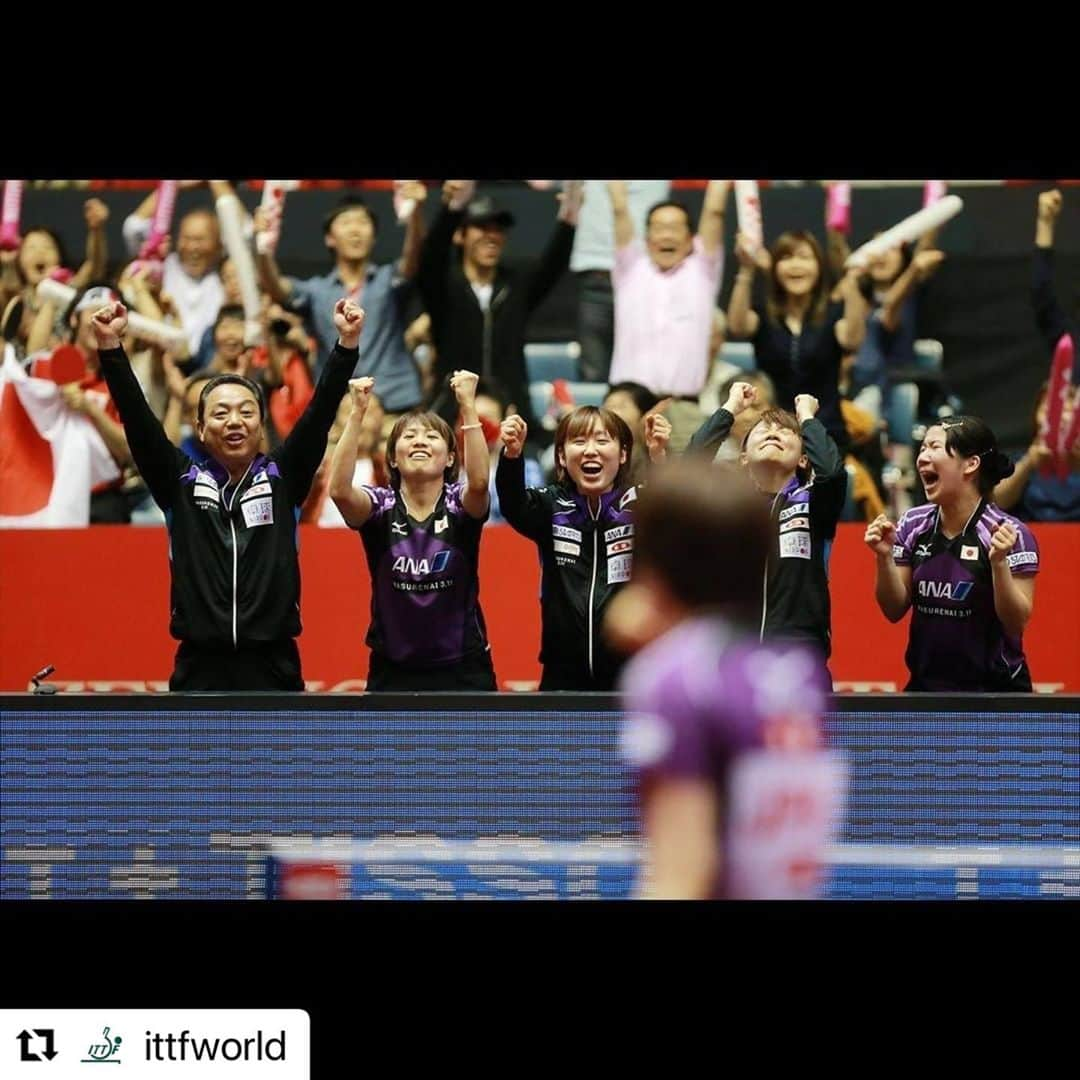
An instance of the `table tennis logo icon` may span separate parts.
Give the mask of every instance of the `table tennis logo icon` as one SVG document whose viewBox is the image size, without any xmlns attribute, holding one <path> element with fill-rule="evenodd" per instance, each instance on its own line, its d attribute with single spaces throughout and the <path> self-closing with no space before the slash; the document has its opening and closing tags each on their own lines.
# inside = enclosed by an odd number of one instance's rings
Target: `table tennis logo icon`
<svg viewBox="0 0 1080 1080">
<path fill-rule="evenodd" d="M 117 1055 L 122 1041 L 120 1036 L 110 1037 L 110 1029 L 107 1025 L 103 1030 L 101 1042 L 92 1042 L 87 1052 L 89 1056 L 81 1060 L 82 1063 L 120 1063 L 120 1059 Z"/>
</svg>

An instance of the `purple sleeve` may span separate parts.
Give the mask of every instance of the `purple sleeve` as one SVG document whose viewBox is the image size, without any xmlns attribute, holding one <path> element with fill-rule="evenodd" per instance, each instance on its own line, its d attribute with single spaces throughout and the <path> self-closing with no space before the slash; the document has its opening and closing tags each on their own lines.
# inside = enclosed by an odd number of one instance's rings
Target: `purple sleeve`
<svg viewBox="0 0 1080 1080">
<path fill-rule="evenodd" d="M 711 775 L 705 718 L 690 697 L 683 674 L 684 658 L 679 651 L 661 647 L 660 651 L 648 648 L 629 664 L 623 681 L 626 715 L 620 737 L 620 749 L 623 759 L 635 774 L 639 785 L 660 777 L 707 778 Z"/>
<path fill-rule="evenodd" d="M 396 492 L 390 488 L 382 488 L 369 485 L 360 485 L 361 490 L 366 492 L 372 502 L 372 512 L 365 523 L 365 527 L 380 520 L 382 516 L 394 506 L 396 499 Z"/>
<path fill-rule="evenodd" d="M 1005 559 L 1014 575 L 1033 575 L 1039 572 L 1039 551 L 1036 538 L 1027 525 L 1011 517 L 1007 520 L 1018 532 L 1018 538 L 1012 550 Z"/>
<path fill-rule="evenodd" d="M 918 522 L 912 515 L 912 511 L 907 511 L 901 518 L 897 528 L 896 538 L 893 548 L 893 558 L 896 566 L 910 566 L 915 535 L 918 530 Z"/>
</svg>

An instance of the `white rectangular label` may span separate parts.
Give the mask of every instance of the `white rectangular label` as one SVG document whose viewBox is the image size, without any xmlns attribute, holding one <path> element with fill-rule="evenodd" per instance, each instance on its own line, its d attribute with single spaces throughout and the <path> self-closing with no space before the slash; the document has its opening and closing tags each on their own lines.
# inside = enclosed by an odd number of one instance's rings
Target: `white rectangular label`
<svg viewBox="0 0 1080 1080">
<path fill-rule="evenodd" d="M 893 547 L 893 560 L 903 558 L 905 555 L 905 550 L 903 546 L 896 543 Z"/>
<path fill-rule="evenodd" d="M 1036 552 L 1032 551 L 1026 551 L 1009 554 L 1007 557 L 1007 563 L 1010 568 L 1023 565 L 1033 564 L 1037 564 L 1038 560 L 1038 556 Z"/>
<path fill-rule="evenodd" d="M 633 541 L 628 539 L 607 544 L 607 555 L 610 556 L 625 552 L 632 551 L 633 547 Z"/>
<path fill-rule="evenodd" d="M 627 524 L 605 530 L 604 535 L 605 541 L 610 541 L 634 535 L 634 524 Z"/>
<path fill-rule="evenodd" d="M 554 551 L 560 553 L 576 556 L 580 554 L 580 544 L 557 540 L 553 544 Z"/>
<path fill-rule="evenodd" d="M 242 503 L 241 507 L 246 527 L 251 527 L 269 524 L 273 524 L 273 504 L 271 498 L 261 497 Z"/>
<path fill-rule="evenodd" d="M 607 579 L 609 584 L 630 581 L 632 566 L 632 555 L 620 555 L 608 559 L 608 568 Z"/>
<path fill-rule="evenodd" d="M 780 536 L 780 557 L 785 558 L 800 558 L 809 560 L 811 556 L 811 538 L 809 532 L 792 532 Z"/>
<path fill-rule="evenodd" d="M 193 489 L 193 497 L 197 499 L 205 499 L 216 503 L 220 495 L 218 489 L 196 484 Z"/>
<path fill-rule="evenodd" d="M 252 486 L 241 497 L 241 501 L 261 495 L 272 495 L 272 489 L 270 483 L 263 483 Z"/>
<path fill-rule="evenodd" d="M 809 506 L 808 501 L 803 503 L 793 504 L 781 512 L 778 517 L 778 521 L 784 521 L 793 516 L 798 515 L 804 515 L 808 514 Z"/>
<path fill-rule="evenodd" d="M 248 1079 L 275 1078 L 282 1080 L 310 1080 L 310 1017 L 301 1009 L 126 1009 L 103 1007 L 80 1009 L 25 1008 L 0 1010 L 0 1059 L 5 1080 L 84 1080 L 100 1071 L 105 1076 L 190 1078 L 217 1076 Z M 111 1065 L 119 1068 L 87 1069 L 88 1065 Z"/>
<path fill-rule="evenodd" d="M 556 524 L 552 526 L 552 532 L 553 536 L 568 540 L 580 542 L 582 538 L 582 531 L 569 527 Z"/>
<path fill-rule="evenodd" d="M 809 519 L 801 517 L 799 518 L 794 518 L 781 524 L 778 532 L 783 533 L 797 529 L 809 530 Z"/>
</svg>

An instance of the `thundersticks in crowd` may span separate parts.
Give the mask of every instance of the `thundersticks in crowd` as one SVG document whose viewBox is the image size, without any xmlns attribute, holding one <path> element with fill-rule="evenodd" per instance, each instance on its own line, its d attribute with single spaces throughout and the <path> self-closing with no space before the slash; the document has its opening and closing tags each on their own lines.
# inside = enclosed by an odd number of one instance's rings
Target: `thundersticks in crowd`
<svg viewBox="0 0 1080 1080">
<path fill-rule="evenodd" d="M 105 204 L 88 199 L 86 261 L 74 272 L 50 229 L 21 223 L 18 182 L 7 182 L 3 214 L 4 390 L 55 449 L 51 486 L 4 474 L 2 526 L 161 520 L 170 531 L 171 633 L 178 641 L 173 690 L 302 690 L 298 521 L 357 530 L 372 580 L 369 690 L 495 690 L 498 642 L 489 642 L 479 592 L 483 525 L 501 520 L 535 544 L 541 567 L 541 690 L 613 690 L 642 636 L 625 628 L 652 573 L 637 557 L 657 536 L 680 552 L 699 542 L 693 530 L 637 513 L 673 485 L 683 457 L 697 462 L 703 490 L 752 490 L 767 512 L 766 552 L 750 598 L 730 605 L 713 587 L 718 561 L 696 576 L 702 607 L 761 644 L 799 645 L 827 687 L 833 636 L 827 561 L 838 523 L 856 507 L 876 570 L 874 599 L 890 622 L 912 611 L 907 657 L 911 690 L 1031 690 L 1021 637 L 1032 612 L 1040 552 L 1021 507 L 1067 504 L 1080 464 L 1073 326 L 1055 301 L 1049 268 L 1060 192 L 1039 196 L 1033 297 L 1052 362 L 1030 451 L 1012 462 L 984 421 L 954 410 L 890 431 L 908 391 L 888 376 L 913 346 L 915 302 L 944 257 L 934 239 L 963 203 L 929 184 L 924 210 L 850 250 L 850 189 L 829 187 L 826 253 L 810 231 L 786 232 L 766 246 L 756 184 L 735 182 L 737 270 L 726 313 L 716 309 L 730 182 L 709 181 L 696 224 L 664 181 L 565 181 L 554 198 L 550 239 L 538 257 L 506 266 L 503 256 L 515 217 L 470 181 L 446 181 L 430 225 L 425 183 L 399 181 L 394 199 L 402 237 L 399 260 L 379 266 L 371 258 L 381 222 L 360 196 L 348 195 L 325 216 L 322 241 L 333 264 L 326 274 L 303 280 L 281 273 L 275 256 L 290 184 L 266 181 L 262 205 L 250 217 L 228 181 L 207 181 L 215 202 L 172 225 L 178 190 L 201 182 L 163 181 L 123 225 L 130 258 L 111 281 L 104 238 Z M 531 317 L 569 268 L 581 282 L 581 372 L 602 389 L 596 404 L 536 400 L 524 356 Z M 879 432 L 893 476 L 917 478 L 924 504 L 886 503 L 860 452 L 860 424 Z M 727 336 L 751 341 L 756 370 L 716 372 Z"/>
</svg>

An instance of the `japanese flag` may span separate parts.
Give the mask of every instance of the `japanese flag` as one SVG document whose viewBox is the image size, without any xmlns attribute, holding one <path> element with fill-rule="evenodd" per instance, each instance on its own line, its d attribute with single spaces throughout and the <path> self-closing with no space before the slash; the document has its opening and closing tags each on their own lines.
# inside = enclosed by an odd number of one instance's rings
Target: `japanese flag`
<svg viewBox="0 0 1080 1080">
<path fill-rule="evenodd" d="M 7 344 L 0 369 L 0 528 L 50 528 L 88 526 L 91 488 L 121 475 L 100 434 L 86 416 L 73 412 L 63 402 L 58 384 L 49 379 L 30 377 L 16 360 L 13 348 Z"/>
</svg>

